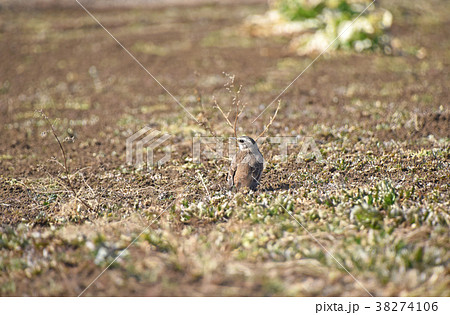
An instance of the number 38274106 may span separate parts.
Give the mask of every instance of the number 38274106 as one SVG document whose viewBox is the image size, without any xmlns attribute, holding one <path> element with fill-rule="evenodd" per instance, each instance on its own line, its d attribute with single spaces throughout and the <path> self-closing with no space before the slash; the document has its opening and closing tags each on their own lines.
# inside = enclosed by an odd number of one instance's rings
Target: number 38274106
<svg viewBox="0 0 450 315">
<path fill-rule="evenodd" d="M 406 310 L 413 311 L 437 311 L 438 309 L 438 303 L 436 302 L 400 302 L 376 302 L 376 311 L 402 311 Z"/>
</svg>

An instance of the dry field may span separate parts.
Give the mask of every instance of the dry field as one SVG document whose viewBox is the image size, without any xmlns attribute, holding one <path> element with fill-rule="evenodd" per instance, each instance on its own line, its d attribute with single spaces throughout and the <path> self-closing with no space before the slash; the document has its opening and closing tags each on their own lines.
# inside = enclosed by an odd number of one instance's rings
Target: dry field
<svg viewBox="0 0 450 315">
<path fill-rule="evenodd" d="M 281 98 L 281 109 L 266 136 L 298 137 L 299 143 L 289 146 L 287 159 L 279 159 L 280 146 L 266 141 L 260 148 L 267 162 L 259 189 L 252 193 L 229 193 L 225 187 L 229 159 L 202 159 L 200 164 L 192 160 L 193 136 L 209 136 L 81 7 L 65 8 L 0 7 L 0 296 L 163 296 L 368 296 L 450 296 L 449 253 L 450 197 L 449 188 L 450 122 L 449 102 L 450 64 L 450 3 L 446 1 L 383 1 L 381 2 L 395 15 L 391 35 L 401 42 L 401 50 L 395 54 L 339 52 L 322 56 Z M 260 133 L 277 106 L 273 106 L 252 125 L 253 120 L 315 57 L 299 57 L 286 50 L 287 38 L 260 39 L 248 36 L 241 28 L 247 15 L 265 12 L 266 4 L 201 5 L 184 7 L 92 9 L 95 16 L 197 119 L 208 118 L 216 133 L 227 138 L 231 133 L 219 112 L 213 108 L 212 95 L 226 109 L 232 101 L 224 88 L 225 78 L 221 72 L 233 73 L 244 87 L 241 94 L 247 106 L 241 120 L 239 133 L 254 136 Z M 151 169 L 126 164 L 126 139 L 145 125 L 172 136 L 154 155 L 158 158 L 171 149 L 171 161 Z M 309 155 L 296 159 L 305 139 L 313 139 L 323 158 L 322 162 Z M 67 155 L 67 168 L 59 146 L 40 110 L 49 117 Z M 107 266 L 108 270 L 86 289 Z"/>
</svg>

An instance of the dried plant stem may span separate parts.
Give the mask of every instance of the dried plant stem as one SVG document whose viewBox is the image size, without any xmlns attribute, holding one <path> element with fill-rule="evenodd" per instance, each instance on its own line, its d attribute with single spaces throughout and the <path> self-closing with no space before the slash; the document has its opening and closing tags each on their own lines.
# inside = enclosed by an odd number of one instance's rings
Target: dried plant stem
<svg viewBox="0 0 450 315">
<path fill-rule="evenodd" d="M 281 101 L 279 99 L 278 104 L 276 110 L 274 114 L 270 119 L 269 123 L 267 124 L 265 128 L 258 136 L 255 140 L 257 140 L 267 132 L 267 131 L 274 121 L 280 108 Z"/>
<path fill-rule="evenodd" d="M 242 84 L 236 91 L 234 83 L 235 77 L 236 76 L 225 73 L 223 74 L 228 77 L 228 81 L 225 85 L 226 90 L 232 95 L 232 107 L 234 107 L 234 112 L 235 114 L 233 124 L 230 120 L 229 117 L 231 110 L 227 115 L 223 110 L 218 103 L 214 97 L 213 98 L 215 106 L 220 112 L 229 126 L 232 128 L 234 138 L 237 138 L 237 134 L 238 122 L 239 118 L 243 112 L 245 106 L 242 102 L 240 98 L 240 94 L 242 89 Z"/>
<path fill-rule="evenodd" d="M 224 85 L 226 89 L 232 96 L 232 102 L 230 111 L 226 113 L 219 104 L 214 96 L 213 97 L 214 107 L 217 108 L 227 124 L 232 130 L 234 138 L 237 138 L 238 127 L 239 119 L 242 114 L 244 110 L 246 105 L 242 103 L 240 96 L 242 89 L 242 84 L 237 87 L 235 85 L 235 76 L 230 74 L 224 73 L 224 74 L 228 79 L 227 83 Z M 274 114 L 270 119 L 268 123 L 265 127 L 263 131 L 259 134 L 255 140 L 257 140 L 267 132 L 274 121 L 277 115 L 281 105 L 281 100 L 278 100 L 278 105 Z M 209 121 L 202 121 L 199 125 L 216 137 L 215 133 L 211 127 Z M 196 91 L 198 96 L 197 100 L 201 105 L 203 110 L 204 107 L 198 92 Z M 230 113 L 234 111 L 234 119 L 230 120 Z"/>
<path fill-rule="evenodd" d="M 53 125 L 47 115 L 41 110 L 39 111 L 38 111 L 45 120 L 49 126 L 51 131 L 59 146 L 60 152 L 62 153 L 63 159 L 63 164 L 61 164 L 63 168 L 66 175 L 66 181 L 68 186 L 70 190 L 74 195 L 75 198 L 79 201 L 87 208 L 92 211 L 94 211 L 94 209 L 84 200 L 80 198 L 70 178 L 70 171 L 66 152 L 58 136 L 57 135 Z M 64 180 L 62 177 L 58 177 L 60 180 L 64 182 Z"/>
<path fill-rule="evenodd" d="M 213 95 L 213 99 L 215 106 L 220 112 L 225 119 L 228 125 L 232 128 L 234 128 L 233 125 L 229 119 L 229 113 L 227 116 L 224 112 L 220 106 L 217 102 L 217 101 Z"/>
</svg>

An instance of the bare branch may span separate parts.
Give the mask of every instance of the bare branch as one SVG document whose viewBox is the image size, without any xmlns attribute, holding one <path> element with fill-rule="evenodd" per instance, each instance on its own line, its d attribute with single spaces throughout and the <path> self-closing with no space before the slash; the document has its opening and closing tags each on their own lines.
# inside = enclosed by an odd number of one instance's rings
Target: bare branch
<svg viewBox="0 0 450 315">
<path fill-rule="evenodd" d="M 229 117 L 229 113 L 227 116 L 224 112 L 218 103 L 214 96 L 213 95 L 213 99 L 215 106 L 220 112 L 225 119 L 228 125 L 232 128 L 233 128 L 233 124 L 230 121 L 228 115 Z"/>
<path fill-rule="evenodd" d="M 214 104 L 213 107 L 217 108 L 227 124 L 232 130 L 233 136 L 237 138 L 238 127 L 239 117 L 242 115 L 246 105 L 242 103 L 240 96 L 241 91 L 243 86 L 239 85 L 237 88 L 235 85 L 235 76 L 224 72 L 223 74 L 229 79 L 224 85 L 225 89 L 231 94 L 232 98 L 231 103 L 231 109 L 227 114 L 219 104 L 213 95 L 213 100 Z M 208 131 L 214 136 L 216 136 L 208 122 L 200 122 L 200 125 Z M 233 110 L 234 114 L 234 118 L 230 119 L 230 115 Z"/>
<path fill-rule="evenodd" d="M 258 136 L 255 140 L 255 141 L 257 140 L 266 133 L 269 128 L 272 124 L 275 119 L 280 108 L 281 102 L 281 100 L 279 100 L 278 103 L 278 105 L 274 114 L 270 119 L 269 123 L 267 124 L 265 128 Z"/>
</svg>

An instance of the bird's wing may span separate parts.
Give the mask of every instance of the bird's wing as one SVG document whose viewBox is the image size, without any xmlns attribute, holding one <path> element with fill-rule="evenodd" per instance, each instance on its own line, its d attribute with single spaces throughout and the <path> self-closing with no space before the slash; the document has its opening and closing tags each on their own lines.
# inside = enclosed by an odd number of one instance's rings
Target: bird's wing
<svg viewBox="0 0 450 315">
<path fill-rule="evenodd" d="M 256 180 L 260 185 L 260 180 L 263 169 L 263 163 L 261 163 L 257 162 L 252 165 L 252 176 L 254 180 Z"/>
<path fill-rule="evenodd" d="M 237 167 L 236 158 L 236 154 L 233 158 L 231 163 L 229 172 L 228 177 L 228 183 L 230 190 L 234 185 L 234 178 Z"/>
</svg>

